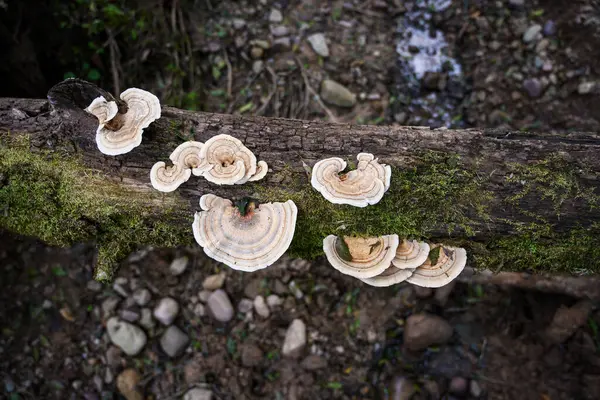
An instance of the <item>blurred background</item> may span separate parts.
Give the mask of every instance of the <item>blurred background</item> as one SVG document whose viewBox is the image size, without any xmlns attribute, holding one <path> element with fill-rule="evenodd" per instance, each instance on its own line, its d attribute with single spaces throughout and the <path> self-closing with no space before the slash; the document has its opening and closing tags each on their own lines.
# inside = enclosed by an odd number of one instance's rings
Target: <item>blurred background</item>
<svg viewBox="0 0 600 400">
<path fill-rule="evenodd" d="M 593 301 L 516 289 L 460 283 L 433 291 L 403 284 L 380 290 L 336 273 L 320 259 L 312 263 L 285 258 L 265 271 L 246 275 L 206 260 L 200 248 L 142 249 L 123 263 L 114 286 L 103 286 L 92 280 L 93 247 L 84 243 L 69 249 L 50 248 L 37 241 L 0 232 L 0 397 L 11 399 L 210 399 L 567 399 L 600 399 L 600 316 Z M 600 3 L 596 0 L 440 0 L 418 1 L 386 0 L 238 0 L 70 0 L 0 0 L 0 96 L 44 98 L 49 88 L 67 77 L 81 77 L 117 94 L 133 85 L 154 92 L 164 104 L 197 111 L 336 121 L 355 124 L 472 127 L 549 132 L 556 130 L 600 131 Z M 123 340 L 143 342 L 142 351 L 131 357 L 109 342 L 105 321 L 116 314 L 133 326 Z M 295 358 L 283 354 L 283 345 L 297 318 L 306 326 L 307 340 Z"/>
</svg>

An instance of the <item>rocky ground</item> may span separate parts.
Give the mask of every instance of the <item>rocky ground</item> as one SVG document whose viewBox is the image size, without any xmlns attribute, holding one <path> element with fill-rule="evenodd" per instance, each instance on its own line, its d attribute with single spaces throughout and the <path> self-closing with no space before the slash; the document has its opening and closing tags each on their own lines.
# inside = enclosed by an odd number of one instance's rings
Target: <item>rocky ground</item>
<svg viewBox="0 0 600 400">
<path fill-rule="evenodd" d="M 257 399 L 410 399 L 600 399 L 599 315 L 594 303 L 554 295 L 461 284 L 432 291 L 406 285 L 383 289 L 369 287 L 338 273 L 321 261 L 284 260 L 263 272 L 248 275 L 211 263 L 199 249 L 143 250 L 124 263 L 113 286 L 107 288 L 91 280 L 92 251 L 83 245 L 61 251 L 1 232 L 0 351 L 0 396 L 12 399 L 111 399 L 116 398 Z M 92 61 L 105 87 L 114 87 L 114 70 L 121 88 L 134 85 L 155 91 L 163 101 L 180 107 L 210 111 L 312 119 L 323 118 L 342 122 L 462 127 L 477 126 L 546 131 L 556 129 L 599 130 L 600 122 L 600 5 L 593 0 L 419 1 L 237 1 L 197 2 L 187 10 L 186 2 L 167 2 L 163 21 L 154 21 L 154 31 L 171 33 L 138 42 L 128 37 L 117 42 L 121 55 L 117 63 Z M 26 93 L 42 98 L 46 88 Z"/>
</svg>

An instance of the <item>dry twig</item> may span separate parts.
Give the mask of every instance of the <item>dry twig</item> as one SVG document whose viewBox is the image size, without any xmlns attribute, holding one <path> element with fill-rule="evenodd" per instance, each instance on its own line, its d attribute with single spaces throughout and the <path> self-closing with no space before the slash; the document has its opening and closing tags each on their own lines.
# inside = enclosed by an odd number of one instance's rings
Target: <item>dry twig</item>
<svg viewBox="0 0 600 400">
<path fill-rule="evenodd" d="M 223 51 L 224 57 L 227 67 L 227 95 L 228 99 L 230 99 L 232 95 L 232 83 L 233 79 L 232 74 L 232 66 L 228 56 L 227 51 L 225 48 Z"/>
<path fill-rule="evenodd" d="M 299 59 L 295 56 L 295 60 L 299 68 L 305 84 L 307 89 L 313 96 L 318 105 L 323 109 L 333 123 L 338 123 L 338 120 L 334 113 L 323 103 L 320 97 L 316 91 L 311 86 L 303 66 Z"/>
<path fill-rule="evenodd" d="M 267 98 L 261 107 L 257 110 L 256 115 L 262 115 L 265 110 L 271 101 L 271 100 L 277 89 L 277 76 L 275 72 L 273 71 L 271 67 L 267 66 L 266 67 L 267 71 L 269 72 L 272 78 L 272 88 L 267 97 Z"/>
<path fill-rule="evenodd" d="M 107 28 L 106 31 L 109 38 L 108 40 L 109 46 L 111 66 L 111 69 L 113 85 L 114 93 L 118 96 L 120 92 L 120 88 L 119 69 L 117 58 L 117 53 L 119 52 L 117 43 L 116 42 L 112 30 L 109 28 Z"/>
</svg>

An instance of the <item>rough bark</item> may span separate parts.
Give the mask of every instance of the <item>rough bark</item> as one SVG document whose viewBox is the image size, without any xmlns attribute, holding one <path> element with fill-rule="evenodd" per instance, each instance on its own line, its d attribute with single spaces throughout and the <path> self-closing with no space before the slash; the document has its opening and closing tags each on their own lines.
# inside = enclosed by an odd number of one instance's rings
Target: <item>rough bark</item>
<svg viewBox="0 0 600 400">
<path fill-rule="evenodd" d="M 370 152 L 394 167 L 391 192 L 401 202 L 420 201 L 418 183 L 412 182 L 409 189 L 404 189 L 396 171 L 414 170 L 417 178 L 427 170 L 426 178 L 435 180 L 436 163 L 443 159 L 443 179 L 450 178 L 465 171 L 473 182 L 473 199 L 464 198 L 457 185 L 470 183 L 456 182 L 429 198 L 431 213 L 427 219 L 439 222 L 408 229 L 405 225 L 398 228 L 401 232 L 433 240 L 448 240 L 472 247 L 474 254 L 480 253 L 486 256 L 473 258 L 475 266 L 512 269 L 511 262 L 519 268 L 527 268 L 527 257 L 517 260 L 512 256 L 493 257 L 494 245 L 507 252 L 507 246 L 524 246 L 514 238 L 525 238 L 536 246 L 551 246 L 558 240 L 565 241 L 561 253 L 589 251 L 598 247 L 600 208 L 596 207 L 600 168 L 600 133 L 570 132 L 537 134 L 488 129 L 448 130 L 433 130 L 426 127 L 368 126 L 272 118 L 238 116 L 186 111 L 163 106 L 162 117 L 144 132 L 142 144 L 129 153 L 114 157 L 102 155 L 95 146 L 96 119 L 82 111 L 87 97 L 65 107 L 54 97 L 53 106 L 46 100 L 0 98 L 0 134 L 28 137 L 31 153 L 78 155 L 86 168 L 98 171 L 125 191 L 140 193 L 139 201 L 160 216 L 167 198 L 175 198 L 180 206 L 174 212 L 173 224 L 188 224 L 202 194 L 212 193 L 229 198 L 253 195 L 263 200 L 285 200 L 285 195 L 310 190 L 307 168 L 322 158 L 336 156 L 353 160 L 358 152 Z M 199 178 L 192 178 L 173 194 L 163 195 L 159 202 L 149 182 L 149 170 L 156 161 L 167 161 L 170 153 L 182 140 L 191 139 L 202 141 L 222 132 L 240 138 L 261 160 L 267 161 L 271 170 L 265 179 L 253 185 L 217 186 Z M 531 267 L 552 270 L 596 270 L 599 263 L 595 258 L 578 258 L 566 267 L 559 256 L 544 257 Z M 356 224 L 349 233 L 380 233 L 381 227 Z M 368 222 L 380 209 L 382 222 L 394 208 L 370 206 Z M 461 206 L 460 216 L 437 214 Z M 298 205 L 301 218 L 317 211 Z M 493 259 L 498 265 L 476 265 Z M 576 235 L 583 237 L 586 243 L 573 242 Z M 430 181 L 424 190 L 437 190 Z M 361 210 L 351 210 L 359 219 Z M 431 153 L 443 158 L 430 158 Z"/>
</svg>

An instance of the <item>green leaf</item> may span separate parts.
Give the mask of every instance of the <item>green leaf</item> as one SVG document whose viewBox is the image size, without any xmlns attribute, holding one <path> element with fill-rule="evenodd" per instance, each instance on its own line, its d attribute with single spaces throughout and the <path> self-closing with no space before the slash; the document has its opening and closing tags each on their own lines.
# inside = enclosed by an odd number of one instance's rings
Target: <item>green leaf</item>
<svg viewBox="0 0 600 400">
<path fill-rule="evenodd" d="M 219 79 L 221 76 L 221 70 L 215 65 L 213 65 L 212 68 L 212 75 L 215 80 L 219 80 Z"/>
<path fill-rule="evenodd" d="M 342 388 L 344 386 L 339 382 L 328 382 L 326 386 L 331 389 L 338 390 Z"/>
<path fill-rule="evenodd" d="M 226 94 L 225 90 L 221 89 L 215 89 L 210 91 L 211 96 L 218 97 L 226 96 L 224 95 Z"/>
<path fill-rule="evenodd" d="M 240 113 L 244 113 L 253 109 L 254 105 L 254 103 L 253 102 L 249 102 L 244 105 L 238 110 Z"/>
<path fill-rule="evenodd" d="M 352 262 L 352 256 L 350 252 L 349 248 L 343 237 L 339 236 L 336 238 L 335 247 L 336 251 L 342 260 L 350 262 L 351 260 Z"/>
<path fill-rule="evenodd" d="M 60 266 L 54 266 L 56 267 L 52 267 L 52 274 L 58 277 L 62 277 L 67 275 L 67 272 Z"/>
<path fill-rule="evenodd" d="M 233 355 L 236 353 L 237 347 L 236 343 L 234 339 L 230 337 L 228 337 L 226 345 L 227 346 L 227 350 L 229 354 Z"/>
<path fill-rule="evenodd" d="M 77 76 L 72 72 L 66 72 L 63 77 L 65 79 L 74 78 Z"/>
<path fill-rule="evenodd" d="M 441 247 L 436 247 L 430 251 L 428 259 L 429 258 L 430 260 L 432 265 L 438 264 L 437 263 L 437 262 L 440 256 Z"/>
<path fill-rule="evenodd" d="M 92 68 L 89 72 L 88 71 L 87 78 L 92 81 L 96 81 L 100 79 L 101 77 L 101 76 L 100 72 L 96 69 Z"/>
</svg>

